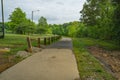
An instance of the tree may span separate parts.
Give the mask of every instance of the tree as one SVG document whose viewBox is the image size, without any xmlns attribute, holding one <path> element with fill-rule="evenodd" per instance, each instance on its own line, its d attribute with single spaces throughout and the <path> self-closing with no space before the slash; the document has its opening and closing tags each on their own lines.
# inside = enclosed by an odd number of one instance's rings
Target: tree
<svg viewBox="0 0 120 80">
<path fill-rule="evenodd" d="M 22 31 L 26 28 L 25 27 L 24 25 L 27 19 L 26 20 L 26 16 L 25 12 L 24 12 L 19 8 L 15 8 L 15 9 L 12 13 L 9 18 L 10 22 L 10 25 L 12 32 L 19 33 L 21 34 L 25 31 Z"/>
<path fill-rule="evenodd" d="M 76 21 L 75 21 L 71 23 L 70 24 L 68 27 L 68 35 L 72 37 L 76 37 L 77 34 L 76 34 L 78 30 L 78 29 L 80 26 L 79 25 L 80 23 Z"/>
<path fill-rule="evenodd" d="M 47 23 L 47 19 L 42 16 L 38 21 L 37 29 L 37 33 L 42 34 L 44 34 L 48 32 L 49 30 L 48 31 L 49 28 Z"/>
<path fill-rule="evenodd" d="M 88 25 L 93 26 L 97 24 L 97 20 L 99 17 L 99 10 L 98 3 L 99 5 L 99 0 L 87 0 L 87 1 L 84 5 L 82 11 L 79 12 L 82 14 L 80 20 L 84 23 Z"/>
<path fill-rule="evenodd" d="M 113 34 L 112 30 L 113 32 L 113 23 L 112 18 L 114 10 L 114 8 L 111 3 L 111 0 L 87 0 L 87 2 L 85 3 L 81 12 L 82 16 L 81 14 L 81 21 L 88 27 L 88 26 L 92 28 L 90 28 L 86 28 L 90 30 L 88 30 L 88 36 L 95 38 L 104 39 L 108 39 L 108 40 L 112 39 Z"/>
<path fill-rule="evenodd" d="M 113 5 L 114 3 L 115 9 L 113 19 L 114 26 L 113 33 L 114 31 L 113 39 L 116 40 L 120 45 L 120 0 L 113 0 Z"/>
<path fill-rule="evenodd" d="M 76 37 L 88 37 L 88 28 L 90 27 L 86 27 L 83 23 L 80 22 L 78 26 L 77 32 L 76 33 Z"/>
<path fill-rule="evenodd" d="M 12 13 L 9 18 L 10 21 L 8 23 L 8 27 L 9 25 L 8 29 L 12 31 L 14 33 L 22 34 L 26 34 L 27 33 L 28 34 L 32 33 L 32 35 L 35 31 L 36 26 L 35 23 L 30 20 L 26 18 L 26 16 L 25 12 L 23 12 L 21 8 L 15 8 L 15 9 Z"/>
<path fill-rule="evenodd" d="M 27 18 L 26 25 L 26 32 L 28 35 L 31 34 L 35 33 L 36 29 L 36 24 L 32 21 L 28 19 Z"/>
<path fill-rule="evenodd" d="M 21 23 L 16 27 L 17 29 L 15 30 L 19 30 L 16 32 L 22 34 L 27 34 L 25 33 L 29 34 L 27 35 L 35 33 L 36 27 L 35 23 L 28 19 L 26 20 L 24 20 L 26 21 Z"/>
<path fill-rule="evenodd" d="M 79 22 L 77 21 L 73 21 L 75 22 L 71 22 L 57 25 L 58 24 L 51 25 L 52 29 L 52 33 L 54 34 L 66 36 L 75 37 L 79 27 Z"/>
<path fill-rule="evenodd" d="M 112 18 L 114 10 L 114 7 L 112 5 L 111 0 L 104 0 L 103 2 L 99 3 L 100 9 L 100 17 L 98 21 L 99 34 L 100 32 L 99 37 L 100 39 L 104 39 L 108 40 L 112 39 L 113 33 L 112 28 L 113 30 L 114 25 L 113 27 L 113 22 Z"/>
</svg>

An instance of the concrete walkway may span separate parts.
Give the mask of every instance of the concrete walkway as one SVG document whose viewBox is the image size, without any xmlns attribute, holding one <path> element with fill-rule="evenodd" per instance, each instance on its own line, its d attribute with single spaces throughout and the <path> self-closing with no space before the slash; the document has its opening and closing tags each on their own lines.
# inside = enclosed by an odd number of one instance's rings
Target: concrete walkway
<svg viewBox="0 0 120 80">
<path fill-rule="evenodd" d="M 72 44 L 71 39 L 67 38 L 63 38 L 62 40 L 54 44 L 47 47 L 47 49 L 45 49 L 40 52 L 35 54 L 19 63 L 12 67 L 0 74 L 0 80 L 80 80 L 79 77 L 79 73 L 78 73 L 76 61 L 73 53 L 72 52 L 71 47 L 72 49 Z"/>
</svg>

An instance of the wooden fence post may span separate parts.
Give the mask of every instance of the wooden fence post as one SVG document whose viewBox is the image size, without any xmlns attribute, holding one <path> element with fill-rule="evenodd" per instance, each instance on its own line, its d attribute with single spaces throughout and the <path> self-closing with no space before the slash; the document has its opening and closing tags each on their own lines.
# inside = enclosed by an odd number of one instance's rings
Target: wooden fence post
<svg viewBox="0 0 120 80">
<path fill-rule="evenodd" d="M 40 44 L 40 38 L 38 38 L 38 47 L 40 48 L 41 47 Z"/>
<path fill-rule="evenodd" d="M 32 52 L 32 47 L 30 37 L 27 37 L 28 49 L 29 52 Z"/>
</svg>

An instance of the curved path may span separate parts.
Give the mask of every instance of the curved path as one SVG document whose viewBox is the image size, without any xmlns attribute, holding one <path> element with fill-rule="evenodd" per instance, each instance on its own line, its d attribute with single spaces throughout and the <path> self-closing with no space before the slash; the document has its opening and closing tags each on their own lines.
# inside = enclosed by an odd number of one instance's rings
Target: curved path
<svg viewBox="0 0 120 80">
<path fill-rule="evenodd" d="M 40 52 L 35 54 L 19 63 L 12 67 L 0 74 L 0 80 L 79 80 L 79 73 L 78 73 L 76 61 L 71 49 L 72 49 L 72 42 L 70 38 L 63 38 L 62 40 L 58 41 L 58 42 L 46 47 L 46 49 L 45 49 Z"/>
</svg>

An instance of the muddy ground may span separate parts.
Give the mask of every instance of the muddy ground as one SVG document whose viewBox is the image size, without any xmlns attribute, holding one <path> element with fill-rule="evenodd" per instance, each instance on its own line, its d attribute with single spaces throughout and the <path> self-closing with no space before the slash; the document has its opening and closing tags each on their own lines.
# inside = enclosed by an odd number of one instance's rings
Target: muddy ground
<svg viewBox="0 0 120 80">
<path fill-rule="evenodd" d="M 109 72 L 119 80 L 120 80 L 120 51 L 108 51 L 98 47 L 92 46 L 93 47 L 88 47 L 89 52 L 97 58 L 105 68 L 108 72 Z"/>
</svg>

